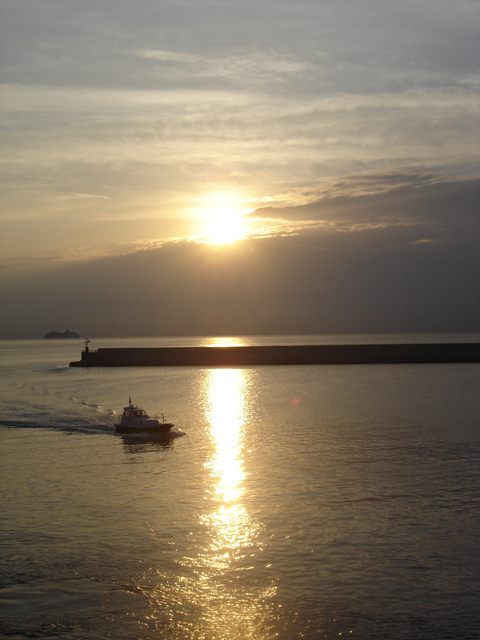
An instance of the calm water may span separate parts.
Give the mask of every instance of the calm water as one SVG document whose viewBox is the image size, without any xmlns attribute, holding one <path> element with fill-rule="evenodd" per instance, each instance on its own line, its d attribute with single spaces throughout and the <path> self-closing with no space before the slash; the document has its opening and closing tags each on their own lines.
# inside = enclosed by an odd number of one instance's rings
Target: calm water
<svg viewBox="0 0 480 640">
<path fill-rule="evenodd" d="M 389 365 L 258 367 L 242 369 L 171 368 L 99 369 L 68 368 L 69 361 L 78 360 L 82 341 L 45 341 L 1 342 L 1 422 L 0 636 L 7 638 L 235 640 L 289 640 L 294 638 L 421 639 L 480 639 L 480 365 Z M 164 412 L 180 431 L 167 441 L 115 436 L 113 424 L 129 396 L 150 413 Z M 212 339 L 123 341 L 124 346 L 215 343 Z M 91 347 L 123 344 L 118 340 L 97 340 Z M 271 343 L 299 343 L 299 339 L 276 337 Z"/>
</svg>

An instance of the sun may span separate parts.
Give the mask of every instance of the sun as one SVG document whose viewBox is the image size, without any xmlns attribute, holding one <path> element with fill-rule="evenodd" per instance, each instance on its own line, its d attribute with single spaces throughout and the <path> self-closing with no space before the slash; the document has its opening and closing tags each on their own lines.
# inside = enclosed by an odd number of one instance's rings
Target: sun
<svg viewBox="0 0 480 640">
<path fill-rule="evenodd" d="M 243 238 L 245 233 L 245 226 L 242 212 L 230 207 L 211 209 L 207 214 L 207 219 L 205 231 L 205 235 L 208 242 L 219 245 L 235 242 Z"/>
<path fill-rule="evenodd" d="M 211 244 L 220 245 L 237 242 L 245 237 L 247 233 L 245 212 L 241 207 L 243 198 L 237 194 L 232 192 L 218 192 L 205 195 L 201 200 L 201 207 L 195 207 L 195 214 L 198 237 Z"/>
</svg>

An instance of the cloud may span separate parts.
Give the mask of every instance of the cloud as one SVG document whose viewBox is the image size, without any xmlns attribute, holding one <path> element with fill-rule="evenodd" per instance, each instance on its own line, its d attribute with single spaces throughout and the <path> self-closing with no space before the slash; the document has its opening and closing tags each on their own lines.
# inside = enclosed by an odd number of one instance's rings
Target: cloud
<svg viewBox="0 0 480 640">
<path fill-rule="evenodd" d="M 336 181 L 328 180 L 292 194 L 285 194 L 285 202 L 297 201 L 303 203 L 295 206 L 277 203 L 256 209 L 244 214 L 249 235 L 253 238 L 296 236 L 325 236 L 342 233 L 356 237 L 368 230 L 389 229 L 408 234 L 404 240 L 413 243 L 431 242 L 440 243 L 459 242 L 479 236 L 480 180 L 452 181 L 433 173 L 400 173 L 348 175 Z M 158 247 L 166 243 L 202 234 L 201 222 L 193 233 L 189 218 L 152 216 L 139 218 L 118 206 L 118 194 L 103 198 L 82 194 L 75 198 L 69 193 L 56 195 L 51 201 L 50 216 L 29 220 L 12 216 L 3 222 L 4 258 L 7 262 L 38 259 L 66 260 L 85 259 L 95 256 L 118 255 Z M 90 202 L 88 215 L 82 211 L 85 201 Z M 152 199 L 152 210 L 156 202 Z M 208 206 L 208 200 L 201 205 Z"/>
<path fill-rule="evenodd" d="M 242 49 L 232 52 L 219 51 L 203 55 L 194 55 L 176 51 L 152 50 L 141 50 L 134 53 L 139 57 L 159 63 L 152 72 L 156 78 L 179 85 L 186 83 L 216 89 L 239 91 L 246 93 L 271 90 L 278 84 L 284 84 L 290 81 L 297 82 L 300 75 L 310 77 L 315 67 L 306 61 L 268 49 Z"/>
<path fill-rule="evenodd" d="M 143 90 L 87 89 L 73 86 L 17 85 L 3 86 L 4 161 L 19 162 L 57 161 L 71 159 L 100 163 L 105 161 L 146 160 L 153 163 L 169 157 L 178 160 L 223 157 L 228 163 L 269 162 L 273 169 L 283 164 L 290 167 L 295 159 L 298 167 L 310 173 L 332 162 L 332 173 L 343 165 L 348 171 L 382 163 L 424 163 L 427 167 L 479 158 L 478 138 L 475 134 L 478 115 L 478 99 L 474 93 L 464 90 L 414 90 L 404 93 L 363 96 L 344 94 L 299 99 L 292 97 L 288 102 L 270 95 L 211 89 L 181 89 Z M 28 138 L 23 134 L 26 124 L 30 128 Z"/>
<path fill-rule="evenodd" d="M 259 236 L 346 232 L 392 226 L 419 227 L 413 240 L 454 236 L 457 207 L 447 193 L 452 218 L 449 222 L 439 195 L 438 204 L 446 228 L 442 231 L 407 195 L 407 190 L 433 204 L 435 183 L 477 179 L 479 171 L 477 3 L 462 0 L 435 2 L 321 2 L 278 0 L 273 2 L 166 0 L 160 3 L 96 2 L 7 0 L 4 4 L 1 36 L 5 54 L 1 73 L 0 130 L 2 150 L 4 241 L 12 258 L 15 246 L 27 259 L 26 246 L 42 255 L 80 252 L 89 245 L 101 253 L 101 247 L 193 235 L 186 221 L 195 201 L 218 188 L 236 188 L 257 212 Z M 31 220 L 39 220 L 36 243 Z M 471 230 L 471 216 L 464 227 Z"/>
<path fill-rule="evenodd" d="M 139 50 L 135 52 L 137 56 L 148 59 L 153 59 L 162 62 L 169 62 L 190 64 L 197 63 L 200 59 L 199 57 L 187 53 L 171 51 L 153 50 L 145 49 L 147 50 Z"/>
<path fill-rule="evenodd" d="M 58 86 L 30 84 L 19 84 L 7 83 L 2 86 L 2 100 L 0 111 L 8 113 L 19 112 L 74 113 L 108 114 L 137 112 L 137 108 L 155 109 L 162 105 L 191 105 L 197 102 L 235 102 L 241 98 L 241 94 L 227 94 L 206 89 L 137 90 L 133 89 L 101 88 L 96 88 L 68 85 Z"/>
<path fill-rule="evenodd" d="M 73 193 L 65 194 L 67 198 L 68 197 L 69 197 L 75 200 L 76 199 L 93 199 L 108 200 L 108 196 L 100 195 L 96 194 L 82 193 L 75 193 L 71 192 Z"/>
<path fill-rule="evenodd" d="M 105 199 L 94 208 L 96 218 L 143 217 L 154 215 L 164 218 L 176 216 L 181 203 L 198 195 L 208 182 L 239 187 L 247 195 L 295 206 L 315 199 L 310 194 L 320 182 L 341 191 L 340 176 L 370 174 L 371 184 L 355 185 L 352 178 L 343 189 L 379 191 L 385 175 L 432 173 L 457 178 L 478 176 L 480 142 L 475 134 L 477 104 L 470 92 L 418 91 L 406 95 L 372 96 L 334 95 L 321 99 L 284 101 L 276 97 L 216 91 L 153 90 L 145 91 L 9 85 L 5 87 L 1 162 L 7 189 L 3 216 L 17 218 L 50 217 L 63 209 L 68 216 L 73 205 L 61 201 L 60 193 L 91 193 Z M 74 210 L 83 216 L 90 216 L 88 209 Z"/>
<path fill-rule="evenodd" d="M 324 197 L 300 206 L 266 207 L 251 212 L 248 217 L 269 221 L 274 228 L 274 221 L 280 222 L 280 227 L 288 225 L 294 230 L 298 222 L 303 223 L 297 226 L 298 233 L 311 228 L 315 223 L 326 232 L 356 232 L 368 229 L 407 226 L 412 235 L 411 242 L 422 241 L 426 236 L 439 241 L 454 238 L 478 237 L 480 233 L 480 220 L 478 214 L 480 207 L 480 180 L 464 181 L 441 181 L 429 174 L 387 174 L 370 176 L 358 176 L 349 181 L 340 182 L 330 187 Z"/>
<path fill-rule="evenodd" d="M 164 243 L 161 247 L 77 263 L 39 266 L 15 265 L 4 267 L 1 287 L 2 309 L 0 336 L 5 337 L 39 337 L 55 326 L 68 326 L 88 336 L 193 335 L 238 334 L 476 331 L 480 314 L 480 262 L 477 241 L 468 238 L 450 243 L 413 243 L 408 228 L 378 227 L 351 234 L 343 233 L 251 239 L 225 249 L 189 242 Z M 142 312 L 129 302 L 132 295 L 141 305 Z"/>
<path fill-rule="evenodd" d="M 6 43 L 4 73 L 9 81 L 20 74 L 30 81 L 41 73 L 52 84 L 70 83 L 94 86 L 126 86 L 133 83 L 139 88 L 148 88 L 156 74 L 153 65 L 139 66 L 140 58 L 147 63 L 192 64 L 233 59 L 242 49 L 249 58 L 259 50 L 276 51 L 276 58 L 319 67 L 319 74 L 327 74 L 327 79 L 334 92 L 398 92 L 420 85 L 449 85 L 476 72 L 478 51 L 478 4 L 467 0 L 436 2 L 384 2 L 365 0 L 361 3 L 324 1 L 320 2 L 279 0 L 256 3 L 251 1 L 205 2 L 166 0 L 160 3 L 141 2 L 134 6 L 122 0 L 114 3 L 75 2 L 71 0 L 32 2 L 25 0 L 4 3 L 2 40 Z M 296 85 L 302 93 L 316 91 L 318 76 L 312 68 L 312 75 Z M 137 59 L 132 59 L 131 52 L 138 52 Z"/>
</svg>

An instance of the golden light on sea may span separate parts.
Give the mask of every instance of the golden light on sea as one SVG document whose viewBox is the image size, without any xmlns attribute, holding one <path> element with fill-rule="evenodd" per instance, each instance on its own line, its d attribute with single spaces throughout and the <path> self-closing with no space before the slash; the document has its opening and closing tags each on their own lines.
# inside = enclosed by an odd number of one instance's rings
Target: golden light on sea
<svg viewBox="0 0 480 640">
<path fill-rule="evenodd" d="M 259 579 L 254 570 L 253 557 L 262 552 L 259 539 L 262 529 L 261 523 L 251 517 L 243 501 L 245 490 L 245 443 L 253 382 L 255 372 L 251 370 L 217 368 L 204 371 L 202 384 L 204 401 L 205 422 L 212 451 L 204 465 L 207 473 L 205 507 L 198 516 L 202 529 L 202 548 L 196 553 L 182 559 L 180 563 L 191 575 L 178 585 L 178 600 L 186 599 L 201 610 L 194 638 L 213 640 L 267 640 L 272 622 L 272 610 L 269 603 L 276 590 L 276 584 Z"/>
<path fill-rule="evenodd" d="M 244 475 L 242 464 L 242 454 L 244 418 L 244 377 L 247 373 L 241 369 L 216 369 L 210 371 L 210 406 L 209 419 L 211 427 L 211 433 L 215 446 L 215 452 L 209 464 L 211 474 L 216 480 L 215 492 L 224 506 L 239 498 L 243 492 L 242 482 Z"/>
</svg>

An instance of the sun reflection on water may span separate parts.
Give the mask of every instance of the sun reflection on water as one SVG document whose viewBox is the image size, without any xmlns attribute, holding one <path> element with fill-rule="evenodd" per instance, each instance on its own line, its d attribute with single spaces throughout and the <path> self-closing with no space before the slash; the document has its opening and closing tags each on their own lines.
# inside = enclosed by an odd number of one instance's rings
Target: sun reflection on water
<svg viewBox="0 0 480 640">
<path fill-rule="evenodd" d="M 246 346 L 249 342 L 248 340 L 240 337 L 234 336 L 221 336 L 219 337 L 209 337 L 205 338 L 202 342 L 202 346 L 219 347 Z"/>
<path fill-rule="evenodd" d="M 189 638 L 266 640 L 271 637 L 273 612 L 269 603 L 276 590 L 275 584 L 258 575 L 256 569 L 261 548 L 259 540 L 263 525 L 250 516 L 243 502 L 245 491 L 244 483 L 246 478 L 244 454 L 254 375 L 255 371 L 238 369 L 213 369 L 204 372 L 203 391 L 205 395 L 204 412 L 209 440 L 212 446 L 211 454 L 204 467 L 208 474 L 205 492 L 205 508 L 199 516 L 201 532 L 201 544 L 191 548 L 190 553 L 179 562 L 188 573 L 179 587 L 183 598 L 188 598 L 190 604 L 199 608 L 196 627 L 184 636 Z"/>
<path fill-rule="evenodd" d="M 244 473 L 242 463 L 243 432 L 245 420 L 244 416 L 245 392 L 245 371 L 240 369 L 218 369 L 210 371 L 209 400 L 209 409 L 208 413 L 211 435 L 215 448 L 215 452 L 207 465 L 216 481 L 215 493 L 222 502 L 227 504 L 240 498 L 243 492 L 242 482 L 244 478 Z"/>
<path fill-rule="evenodd" d="M 201 516 L 201 521 L 210 530 L 210 566 L 225 567 L 225 561 L 242 558 L 247 549 L 254 545 L 258 527 L 249 516 L 241 500 L 244 490 L 243 482 L 245 478 L 243 455 L 249 371 L 240 369 L 215 369 L 208 372 L 208 396 L 207 415 L 211 439 L 214 446 L 213 454 L 205 466 L 209 471 L 213 482 L 208 490 L 216 506 L 214 510 Z"/>
</svg>

